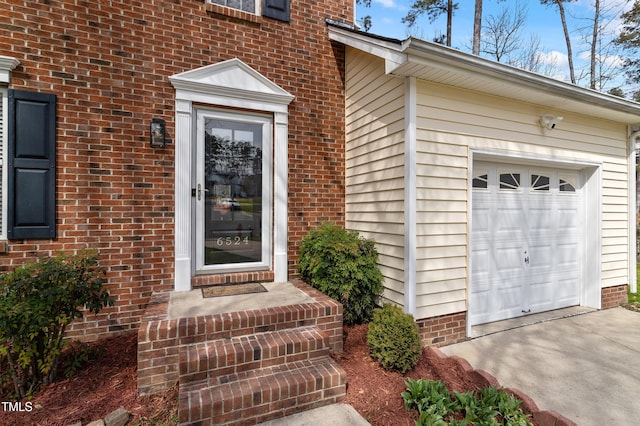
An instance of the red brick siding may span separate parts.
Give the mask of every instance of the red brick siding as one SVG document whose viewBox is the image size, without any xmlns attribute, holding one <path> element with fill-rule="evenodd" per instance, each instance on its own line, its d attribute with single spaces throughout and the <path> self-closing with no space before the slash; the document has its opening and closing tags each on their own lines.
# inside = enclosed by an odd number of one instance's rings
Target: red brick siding
<svg viewBox="0 0 640 426">
<path fill-rule="evenodd" d="M 466 312 L 458 313 L 416 320 L 419 327 L 421 339 L 424 345 L 440 347 L 463 341 L 466 339 Z"/>
<path fill-rule="evenodd" d="M 173 289 L 174 245 L 174 143 L 161 150 L 151 149 L 148 142 L 149 124 L 153 116 L 166 120 L 169 140 L 174 138 L 174 90 L 167 77 L 188 70 L 237 57 L 295 96 L 289 110 L 289 275 L 297 274 L 297 247 L 301 238 L 321 221 L 344 223 L 344 48 L 328 41 L 325 17 L 349 22 L 353 14 L 352 0 L 332 0 L 292 3 L 290 24 L 263 17 L 229 16 L 217 12 L 226 10 L 204 4 L 204 0 L 163 1 L 112 0 L 108 2 L 72 2 L 56 0 L 37 2 L 0 0 L 3 18 L 0 27 L 0 54 L 17 58 L 21 64 L 12 74 L 10 88 L 57 94 L 57 239 L 49 240 L 10 241 L 7 252 L 0 255 L 0 272 L 56 251 L 70 252 L 87 248 L 98 249 L 102 265 L 107 267 L 109 287 L 118 302 L 97 317 L 91 316 L 72 325 L 69 336 L 87 340 L 136 328 L 152 292 Z"/>
<path fill-rule="evenodd" d="M 606 287 L 601 289 L 601 309 L 607 309 L 619 306 L 624 303 L 628 301 L 628 285 L 620 285 L 622 286 Z"/>
</svg>

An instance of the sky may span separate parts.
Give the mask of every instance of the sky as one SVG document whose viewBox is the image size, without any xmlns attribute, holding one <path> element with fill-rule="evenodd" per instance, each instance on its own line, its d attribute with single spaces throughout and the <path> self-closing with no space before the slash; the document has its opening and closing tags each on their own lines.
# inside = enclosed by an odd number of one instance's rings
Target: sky
<svg viewBox="0 0 640 426">
<path fill-rule="evenodd" d="M 505 7 L 513 10 L 517 7 L 526 10 L 526 24 L 521 32 L 523 43 L 529 40 L 531 35 L 535 35 L 540 41 L 539 55 L 544 62 L 550 65 L 545 73 L 550 76 L 565 81 L 570 81 L 566 44 L 559 13 L 556 7 L 540 5 L 539 0 L 484 0 L 483 13 L 483 24 L 490 15 L 497 16 Z M 446 32 L 446 16 L 444 15 L 431 24 L 427 15 L 420 17 L 414 29 L 410 29 L 400 21 L 410 9 L 413 0 L 372 0 L 370 9 L 357 4 L 356 20 L 370 14 L 372 21 L 371 33 L 392 38 L 403 39 L 412 36 L 427 40 L 431 40 L 438 35 Z M 589 70 L 589 47 L 584 41 L 584 37 L 588 30 L 580 31 L 581 28 L 592 27 L 594 12 L 593 0 L 578 0 L 570 3 L 565 3 L 565 9 L 572 45 L 576 74 Z M 470 52 L 472 43 L 474 6 L 476 0 L 457 0 L 458 8 L 455 12 L 452 25 L 452 47 L 465 51 Z M 619 14 L 631 8 L 633 0 L 601 0 L 601 13 L 606 14 L 603 18 L 608 34 L 618 34 L 620 26 Z M 604 92 L 613 87 L 621 87 L 627 94 L 640 88 L 626 84 L 621 66 L 621 59 L 613 51 L 604 58 L 616 79 L 605 84 Z M 588 77 L 577 84 L 587 86 L 589 82 Z"/>
</svg>

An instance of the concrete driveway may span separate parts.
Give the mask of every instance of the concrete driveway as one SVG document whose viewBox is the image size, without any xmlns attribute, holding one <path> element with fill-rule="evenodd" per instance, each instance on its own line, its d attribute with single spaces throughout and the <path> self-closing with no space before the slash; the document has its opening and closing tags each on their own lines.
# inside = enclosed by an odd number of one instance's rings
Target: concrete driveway
<svg viewBox="0 0 640 426">
<path fill-rule="evenodd" d="M 632 312 L 623 308 L 614 308 L 541 323 L 485 336 L 466 342 L 441 348 L 443 354 L 463 356 L 475 369 L 483 369 L 496 377 L 503 386 L 516 388 L 531 396 L 541 410 L 553 410 L 583 426 L 622 425 L 640 425 L 640 313 Z"/>
</svg>

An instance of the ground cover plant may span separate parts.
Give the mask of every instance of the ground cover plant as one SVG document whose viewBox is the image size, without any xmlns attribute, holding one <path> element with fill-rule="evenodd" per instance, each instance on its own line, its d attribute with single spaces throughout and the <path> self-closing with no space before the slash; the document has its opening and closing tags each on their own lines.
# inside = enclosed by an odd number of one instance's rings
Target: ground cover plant
<svg viewBox="0 0 640 426">
<path fill-rule="evenodd" d="M 335 225 L 327 223 L 305 236 L 300 246 L 300 255 L 298 261 L 298 268 L 303 280 L 323 293 L 343 304 L 343 320 L 345 325 L 362 324 L 370 321 L 378 298 L 383 290 L 383 277 L 377 265 L 378 254 L 373 240 L 363 238 L 355 231 L 348 231 Z"/>
<path fill-rule="evenodd" d="M 44 258 L 36 262 L 27 264 L 0 276 L 0 364 L 3 368 L 2 380 L 10 377 L 16 397 L 23 398 L 32 395 L 41 385 L 53 382 L 57 375 L 59 358 L 67 342 L 63 338 L 67 326 L 75 319 L 83 316 L 83 308 L 96 314 L 104 307 L 114 303 L 104 285 L 105 270 L 98 265 L 97 257 L 93 254 L 71 256 L 61 255 L 51 258 Z M 64 368 L 76 369 L 77 365 Z M 78 356 L 83 357 L 82 352 L 78 352 Z"/>
<path fill-rule="evenodd" d="M 520 400 L 502 390 L 491 386 L 477 391 L 460 392 L 454 391 L 453 399 L 446 386 L 440 381 L 410 378 L 406 380 L 406 391 L 401 393 L 406 410 L 417 410 L 419 416 L 415 426 L 442 426 L 446 425 L 459 426 L 471 425 L 478 426 L 529 426 L 528 415 L 524 414 L 520 406 Z"/>
</svg>

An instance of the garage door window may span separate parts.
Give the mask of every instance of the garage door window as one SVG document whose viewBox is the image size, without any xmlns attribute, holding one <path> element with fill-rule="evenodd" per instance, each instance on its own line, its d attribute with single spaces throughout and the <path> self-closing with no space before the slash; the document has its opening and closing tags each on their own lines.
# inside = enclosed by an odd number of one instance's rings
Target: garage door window
<svg viewBox="0 0 640 426">
<path fill-rule="evenodd" d="M 485 171 L 483 174 L 482 170 L 479 174 L 474 177 L 472 183 L 472 187 L 475 189 L 487 189 L 488 187 L 488 175 Z"/>
<path fill-rule="evenodd" d="M 560 192 L 569 193 L 575 193 L 576 189 L 575 190 L 575 185 L 567 178 L 560 177 L 559 182 L 559 190 Z"/>
<path fill-rule="evenodd" d="M 533 191 L 550 191 L 550 178 L 547 176 L 535 174 L 531 174 L 531 187 Z"/>
<path fill-rule="evenodd" d="M 521 175 L 518 173 L 500 173 L 500 184 L 499 188 L 503 190 L 519 190 L 521 183 Z"/>
</svg>

